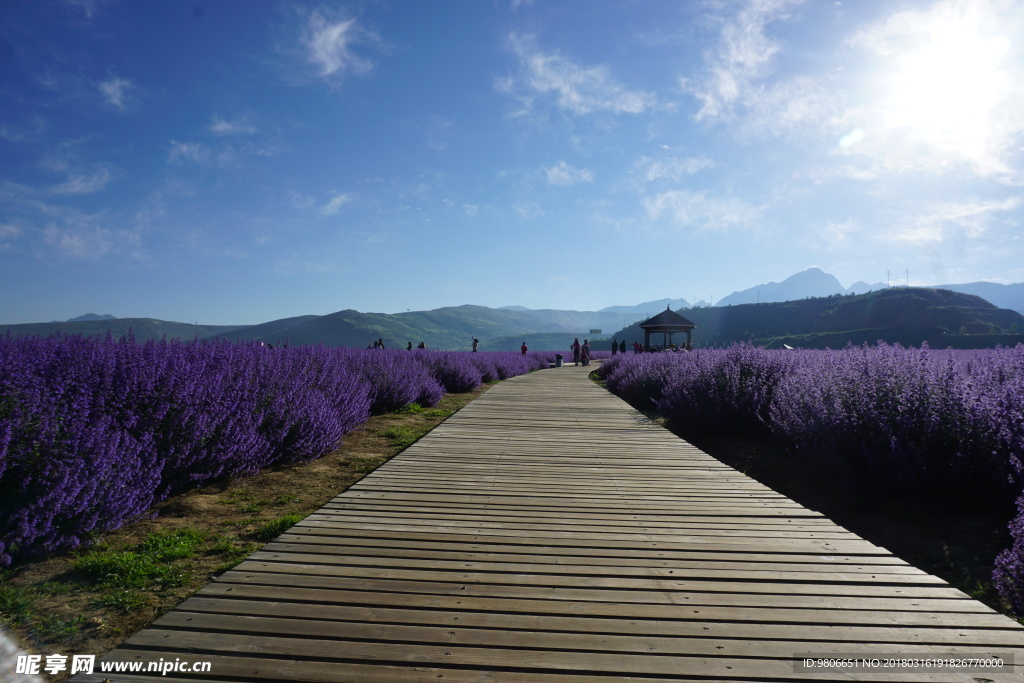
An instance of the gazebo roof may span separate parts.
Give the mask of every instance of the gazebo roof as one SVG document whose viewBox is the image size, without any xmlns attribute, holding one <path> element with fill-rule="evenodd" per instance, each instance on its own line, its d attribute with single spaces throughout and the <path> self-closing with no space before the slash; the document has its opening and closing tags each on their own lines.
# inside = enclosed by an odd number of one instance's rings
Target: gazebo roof
<svg viewBox="0 0 1024 683">
<path fill-rule="evenodd" d="M 691 330 L 697 327 L 695 324 L 667 307 L 666 310 L 641 323 L 639 327 L 644 330 L 663 331 L 680 331 Z"/>
</svg>

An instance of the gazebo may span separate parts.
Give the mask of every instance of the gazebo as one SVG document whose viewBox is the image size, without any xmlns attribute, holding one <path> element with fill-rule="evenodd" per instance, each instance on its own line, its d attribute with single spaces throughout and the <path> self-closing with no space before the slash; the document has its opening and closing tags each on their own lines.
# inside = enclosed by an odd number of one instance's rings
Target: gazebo
<svg viewBox="0 0 1024 683">
<path fill-rule="evenodd" d="M 650 337 L 652 333 L 662 332 L 663 336 L 663 348 L 667 348 L 672 342 L 672 334 L 685 332 L 687 337 L 686 348 L 691 348 L 691 332 L 697 325 L 671 310 L 667 305 L 666 310 L 640 324 L 639 327 L 644 330 L 645 341 L 644 350 L 650 350 Z"/>
</svg>

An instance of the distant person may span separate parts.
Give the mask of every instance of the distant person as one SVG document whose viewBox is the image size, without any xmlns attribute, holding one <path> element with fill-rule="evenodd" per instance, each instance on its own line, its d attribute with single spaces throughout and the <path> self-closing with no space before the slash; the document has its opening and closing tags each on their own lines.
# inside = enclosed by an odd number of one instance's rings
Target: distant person
<svg viewBox="0 0 1024 683">
<path fill-rule="evenodd" d="M 475 336 L 472 340 L 472 349 L 473 353 L 478 351 L 479 341 Z"/>
<path fill-rule="evenodd" d="M 613 338 L 611 346 L 611 353 L 613 356 L 616 355 L 617 349 L 618 349 L 617 344 L 617 340 Z"/>
<path fill-rule="evenodd" d="M 381 338 L 379 339 L 378 340 L 378 347 L 381 349 L 385 349 L 385 345 L 382 338 Z"/>
<path fill-rule="evenodd" d="M 619 347 L 619 351 L 622 355 L 626 353 L 626 343 L 624 339 L 620 342 Z"/>
<path fill-rule="evenodd" d="M 573 344 L 572 342 L 571 348 L 573 355 L 573 360 L 575 365 L 578 365 L 580 360 L 580 352 L 581 346 L 579 342 L 578 338 L 575 338 Z"/>
<path fill-rule="evenodd" d="M 525 340 L 521 346 L 521 354 L 524 355 L 528 352 L 528 348 L 526 343 Z"/>
<path fill-rule="evenodd" d="M 636 341 L 634 341 L 633 346 L 634 353 L 637 354 L 641 353 L 643 349 L 641 345 Z"/>
<path fill-rule="evenodd" d="M 417 347 L 417 348 L 422 350 L 426 350 L 426 346 L 424 341 L 420 341 Z"/>
<path fill-rule="evenodd" d="M 589 366 L 590 360 L 591 348 L 589 344 L 589 340 L 585 340 L 581 347 L 580 352 L 580 358 L 583 366 Z"/>
<path fill-rule="evenodd" d="M 412 350 L 413 346 L 411 341 L 409 341 L 407 345 L 407 349 L 405 350 Z"/>
</svg>

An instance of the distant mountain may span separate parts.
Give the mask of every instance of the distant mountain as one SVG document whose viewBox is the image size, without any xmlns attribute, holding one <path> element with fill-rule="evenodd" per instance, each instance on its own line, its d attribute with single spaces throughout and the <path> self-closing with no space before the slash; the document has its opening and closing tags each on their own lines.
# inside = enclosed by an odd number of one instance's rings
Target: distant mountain
<svg viewBox="0 0 1024 683">
<path fill-rule="evenodd" d="M 718 301 L 716 306 L 725 306 L 749 303 L 759 303 L 800 300 L 810 297 L 819 297 L 837 294 L 862 294 L 891 287 L 881 282 L 872 284 L 860 280 L 847 288 L 843 287 L 835 277 L 817 268 L 810 268 L 802 272 L 792 275 L 779 283 L 771 282 L 734 292 Z M 975 282 L 962 284 L 925 285 L 929 288 L 941 289 L 979 296 L 1001 308 L 1009 309 L 1024 314 L 1024 283 L 1006 285 L 986 282 Z"/>
<path fill-rule="evenodd" d="M 83 315 L 70 319 L 64 322 L 83 322 L 90 321 L 111 320 L 115 319 L 115 316 L 108 314 L 103 314 L 87 313 Z"/>
<path fill-rule="evenodd" d="M 986 282 L 973 282 L 975 283 L 940 285 L 934 287 L 978 296 L 1001 308 L 1006 308 L 1024 314 L 1024 283 L 1006 284 Z"/>
<path fill-rule="evenodd" d="M 852 284 L 846 291 L 849 294 L 863 294 L 872 291 L 884 289 L 889 287 L 883 283 L 870 284 L 863 281 L 859 281 Z"/>
<path fill-rule="evenodd" d="M 695 346 L 723 346 L 736 342 L 748 342 L 769 347 L 841 348 L 848 343 L 874 343 L 878 340 L 912 346 L 927 342 L 934 348 L 983 348 L 998 344 L 1013 345 L 1024 340 L 1024 316 L 1015 311 L 999 308 L 979 297 L 951 291 L 926 288 L 891 288 L 855 295 L 837 295 L 791 301 L 704 308 L 683 309 L 679 312 L 698 326 L 692 333 Z M 609 335 L 629 342 L 644 340 L 643 331 L 634 325 Z M 656 336 L 651 343 L 661 345 L 662 337 Z"/>
<path fill-rule="evenodd" d="M 589 335 L 592 329 L 612 330 L 645 317 L 612 312 L 570 311 L 549 309 L 535 310 L 514 306 L 493 309 L 480 306 L 464 305 L 437 309 L 393 314 L 369 313 L 346 310 L 322 316 L 308 316 L 280 320 L 243 328 L 218 335 L 225 339 L 255 339 L 276 345 L 285 342 L 294 345 L 319 344 L 334 346 L 365 347 L 381 337 L 388 348 L 403 348 L 411 341 L 415 347 L 421 340 L 430 348 L 469 349 L 474 336 L 484 342 L 506 337 L 517 338 L 532 334 Z M 517 350 L 523 340 L 514 343 Z"/>
<path fill-rule="evenodd" d="M 0 325 L 0 334 L 10 331 L 13 337 L 30 336 L 50 336 L 58 332 L 95 337 L 105 336 L 108 332 L 118 339 L 131 331 L 137 341 L 159 340 L 165 337 L 169 339 L 183 339 L 206 338 L 238 330 L 241 326 L 200 325 L 143 318 L 83 320 L 65 322 Z"/>
<path fill-rule="evenodd" d="M 670 306 L 673 310 L 690 306 L 690 303 L 683 299 L 661 299 L 634 305 L 630 305 L 612 306 L 600 309 L 599 313 L 627 314 L 640 316 L 645 319 L 654 315 Z"/>
<path fill-rule="evenodd" d="M 940 346 L 987 346 L 995 334 L 1015 334 L 1024 330 L 1024 284 L 973 283 L 948 286 L 949 290 L 894 288 L 858 283 L 845 290 L 833 276 L 814 267 L 778 283 L 774 282 L 730 294 L 713 307 L 700 302 L 681 311 L 698 326 L 693 339 L 699 345 L 723 345 L 734 341 L 811 346 L 843 346 L 847 341 L 882 340 L 918 343 L 925 339 Z M 325 315 L 296 316 L 248 326 L 196 325 L 142 318 L 120 319 L 88 314 L 100 319 L 0 326 L 0 334 L 48 336 L 56 332 L 100 336 L 110 333 L 119 338 L 131 329 L 138 340 L 169 338 L 192 339 L 258 340 L 271 344 L 346 346 L 364 348 L 382 337 L 389 348 L 400 348 L 423 341 L 429 348 L 469 349 L 474 336 L 482 341 L 482 349 L 518 348 L 524 339 L 535 350 L 561 350 L 573 337 L 597 339 L 626 338 L 628 343 L 644 339 L 636 324 L 670 306 L 677 308 L 687 303 L 682 299 L 665 299 L 629 306 L 611 306 L 598 311 L 539 309 L 511 306 L 498 309 L 468 305 L 394 314 L 364 313 L 349 309 Z M 865 294 L 849 295 L 849 291 L 870 290 Z M 997 343 L 1017 343 L 1008 337 Z M 788 300 L 770 304 L 772 297 Z M 1001 308 L 983 299 L 996 300 Z"/>
<path fill-rule="evenodd" d="M 779 283 L 771 282 L 735 292 L 719 300 L 715 305 L 724 306 L 752 303 L 787 301 L 849 293 L 835 277 L 817 268 L 810 268 L 802 272 L 792 275 Z"/>
</svg>

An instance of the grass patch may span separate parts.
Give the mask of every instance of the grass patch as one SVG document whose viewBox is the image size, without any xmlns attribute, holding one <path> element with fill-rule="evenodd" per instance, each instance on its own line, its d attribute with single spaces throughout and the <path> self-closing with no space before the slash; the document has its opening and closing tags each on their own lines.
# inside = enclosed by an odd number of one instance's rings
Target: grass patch
<svg viewBox="0 0 1024 683">
<path fill-rule="evenodd" d="M 116 588 L 145 588 L 164 583 L 171 578 L 171 566 L 160 562 L 149 556 L 132 551 L 94 551 L 78 559 L 74 565 L 76 569 L 101 586 Z"/>
<path fill-rule="evenodd" d="M 260 523 L 262 520 L 258 518 L 248 518 L 243 520 L 224 522 L 224 526 L 233 527 L 239 528 L 249 526 Z"/>
<path fill-rule="evenodd" d="M 195 555 L 208 536 L 208 532 L 192 529 L 183 529 L 174 531 L 161 531 L 150 534 L 147 539 L 137 546 L 139 551 L 161 561 L 168 561 L 190 557 Z"/>
<path fill-rule="evenodd" d="M 390 443 L 397 448 L 405 448 L 414 443 L 423 435 L 423 432 L 415 431 L 411 428 L 403 425 L 394 427 L 384 430 L 382 435 L 390 440 Z"/>
<path fill-rule="evenodd" d="M 160 531 L 150 534 L 145 540 L 129 550 L 96 549 L 73 561 L 74 568 L 101 586 L 109 588 L 149 588 L 157 585 L 170 586 L 181 586 L 188 582 L 189 578 L 175 561 L 195 557 L 208 536 L 208 532 L 190 529 L 170 531 Z"/>
<path fill-rule="evenodd" d="M 76 637 L 88 623 L 87 619 L 83 616 L 77 615 L 69 619 L 65 619 L 55 614 L 42 617 L 34 626 L 33 630 L 42 641 L 65 640 Z"/>
<path fill-rule="evenodd" d="M 142 610 L 149 602 L 146 596 L 135 590 L 129 589 L 118 589 L 109 592 L 100 596 L 94 603 L 100 606 L 111 608 L 125 614 Z"/>
<path fill-rule="evenodd" d="M 289 514 L 278 518 L 266 524 L 252 533 L 253 537 L 260 541 L 269 542 L 302 520 L 304 516 L 296 514 Z"/>
<path fill-rule="evenodd" d="M 31 619 L 34 597 L 26 590 L 22 588 L 8 585 L 0 585 L 0 623 L 9 626 L 15 626 L 27 623 Z"/>
<path fill-rule="evenodd" d="M 424 412 L 424 408 L 419 404 L 414 402 L 409 404 L 396 412 L 398 414 L 419 414 Z"/>
<path fill-rule="evenodd" d="M 453 413 L 453 411 L 441 409 L 431 409 L 423 413 L 424 416 L 430 418 L 445 418 L 450 417 Z"/>
</svg>

